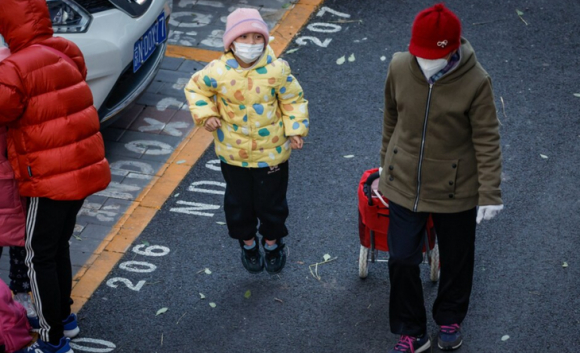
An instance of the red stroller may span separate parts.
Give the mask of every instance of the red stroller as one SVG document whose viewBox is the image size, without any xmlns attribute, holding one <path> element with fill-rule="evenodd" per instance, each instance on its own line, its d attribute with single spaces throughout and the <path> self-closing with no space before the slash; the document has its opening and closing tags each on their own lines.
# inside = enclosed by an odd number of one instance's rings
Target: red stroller
<svg viewBox="0 0 580 353">
<path fill-rule="evenodd" d="M 368 264 L 376 262 L 385 262 L 389 260 L 378 260 L 378 250 L 388 252 L 387 235 L 389 223 L 389 215 L 388 200 L 377 191 L 379 174 L 377 168 L 364 172 L 358 186 L 358 207 L 359 235 L 361 245 L 359 259 L 359 274 L 360 278 L 366 278 L 368 274 Z M 434 282 L 438 281 L 440 268 L 438 247 L 436 243 L 436 235 L 433 222 L 430 216 L 427 222 L 425 236 L 425 243 L 423 252 L 426 253 L 425 261 L 430 265 L 430 279 Z"/>
</svg>

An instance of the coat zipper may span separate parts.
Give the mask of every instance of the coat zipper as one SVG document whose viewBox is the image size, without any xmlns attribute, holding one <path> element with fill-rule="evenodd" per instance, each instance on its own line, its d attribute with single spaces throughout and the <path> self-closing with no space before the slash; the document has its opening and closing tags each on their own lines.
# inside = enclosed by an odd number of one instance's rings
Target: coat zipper
<svg viewBox="0 0 580 353">
<path fill-rule="evenodd" d="M 414 212 L 417 212 L 418 205 L 421 187 L 421 176 L 422 164 L 424 153 L 424 149 L 426 134 L 427 125 L 431 99 L 433 84 L 429 84 L 429 90 L 427 102 L 422 135 L 421 146 L 418 165 L 418 171 L 417 184 L 416 197 L 413 209 Z"/>
</svg>

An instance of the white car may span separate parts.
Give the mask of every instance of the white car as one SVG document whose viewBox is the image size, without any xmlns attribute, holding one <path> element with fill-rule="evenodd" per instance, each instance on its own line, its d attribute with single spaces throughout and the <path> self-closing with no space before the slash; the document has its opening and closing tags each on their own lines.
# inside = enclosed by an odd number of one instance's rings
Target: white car
<svg viewBox="0 0 580 353">
<path fill-rule="evenodd" d="M 102 126 L 110 124 L 113 117 L 133 102 L 147 87 L 155 76 L 165 55 L 168 30 L 167 25 L 172 8 L 170 0 L 46 0 L 49 10 L 55 34 L 71 40 L 78 45 L 84 55 L 88 71 L 87 81 L 93 93 L 94 104 L 98 111 Z"/>
</svg>

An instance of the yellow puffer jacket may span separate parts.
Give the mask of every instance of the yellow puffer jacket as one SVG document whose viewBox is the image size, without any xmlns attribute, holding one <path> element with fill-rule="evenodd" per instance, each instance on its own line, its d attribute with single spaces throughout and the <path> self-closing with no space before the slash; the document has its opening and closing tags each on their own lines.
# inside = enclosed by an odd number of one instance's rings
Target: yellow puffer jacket
<svg viewBox="0 0 580 353">
<path fill-rule="evenodd" d="M 215 116 L 221 119 L 222 126 L 214 131 L 215 149 L 217 156 L 224 162 L 236 166 L 258 168 L 277 165 L 288 160 L 291 150 L 288 136 L 306 136 L 309 130 L 308 103 L 304 98 L 302 88 L 291 72 L 289 65 L 285 60 L 276 58 L 269 45 L 264 54 L 252 68 L 242 69 L 231 52 L 224 54 L 221 59 L 212 61 L 202 70 L 193 75 L 186 87 L 185 92 L 194 121 L 198 126 L 203 126 L 209 117 Z"/>
</svg>

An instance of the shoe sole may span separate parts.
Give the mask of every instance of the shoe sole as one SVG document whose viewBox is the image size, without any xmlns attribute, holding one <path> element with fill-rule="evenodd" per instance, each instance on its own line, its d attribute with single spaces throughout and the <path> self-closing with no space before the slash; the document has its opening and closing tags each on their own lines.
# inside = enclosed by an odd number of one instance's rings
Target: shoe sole
<svg viewBox="0 0 580 353">
<path fill-rule="evenodd" d="M 445 351 L 449 351 L 458 349 L 462 345 L 462 341 L 455 346 L 449 347 L 442 347 L 438 342 L 438 348 L 441 350 Z"/>
<path fill-rule="evenodd" d="M 80 330 L 80 329 L 77 325 L 77 327 L 71 330 L 64 330 L 63 333 L 64 336 L 71 339 L 75 337 L 79 334 Z"/>
</svg>

